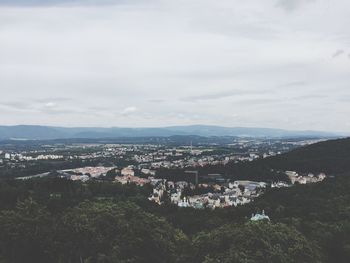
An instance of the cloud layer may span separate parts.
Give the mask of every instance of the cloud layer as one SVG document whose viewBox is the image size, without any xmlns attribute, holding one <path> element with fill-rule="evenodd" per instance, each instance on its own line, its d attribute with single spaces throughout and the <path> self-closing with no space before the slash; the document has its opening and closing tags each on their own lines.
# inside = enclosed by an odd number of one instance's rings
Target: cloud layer
<svg viewBox="0 0 350 263">
<path fill-rule="evenodd" d="M 257 126 L 296 129 L 309 129 L 350 131 L 348 98 L 350 97 L 350 32 L 349 1 L 340 0 L 335 3 L 328 0 L 254 0 L 250 1 L 214 0 L 137 0 L 133 1 L 113 0 L 108 1 L 58 0 L 0 0 L 0 124 L 35 124 L 77 126 L 161 126 L 185 124 L 212 124 L 230 126 Z"/>
</svg>

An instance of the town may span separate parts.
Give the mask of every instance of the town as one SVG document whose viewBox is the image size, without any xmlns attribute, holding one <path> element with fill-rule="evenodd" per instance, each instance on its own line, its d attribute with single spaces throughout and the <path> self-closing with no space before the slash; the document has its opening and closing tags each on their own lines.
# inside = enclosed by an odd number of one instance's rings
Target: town
<svg viewBox="0 0 350 263">
<path fill-rule="evenodd" d="M 179 207 L 192 207 L 198 209 L 209 208 L 211 209 L 242 205 L 249 203 L 264 193 L 269 188 L 289 187 L 296 183 L 301 184 L 320 182 L 327 176 L 323 173 L 316 175 L 311 173 L 305 174 L 299 174 L 294 171 L 279 171 L 287 176 L 288 180 L 268 181 L 257 181 L 233 179 L 224 174 L 210 172 L 210 167 L 224 167 L 229 164 L 249 162 L 277 155 L 303 145 L 315 143 L 313 140 L 286 141 L 241 138 L 232 140 L 231 144 L 218 145 L 197 143 L 194 145 L 191 141 L 186 145 L 146 144 L 105 144 L 95 143 L 91 144 L 41 145 L 28 150 L 20 151 L 7 147 L 0 151 L 0 170 L 5 171 L 17 171 L 19 175 L 22 170 L 26 171 L 26 176 L 17 176 L 17 179 L 26 179 L 53 175 L 75 181 L 106 180 L 122 184 L 135 184 L 139 186 L 150 185 L 152 188 L 152 192 L 148 199 L 160 205 L 166 203 L 174 204 Z M 36 164 L 48 170 L 38 170 L 36 174 L 28 174 L 28 171 L 35 171 Z"/>
<path fill-rule="evenodd" d="M 22 175 L 29 176 L 54 170 L 77 168 L 88 166 L 120 166 L 125 167 L 131 165 L 136 166 L 138 170 L 147 169 L 201 167 L 208 165 L 226 164 L 230 162 L 239 162 L 252 161 L 259 158 L 265 158 L 287 152 L 301 146 L 307 145 L 321 141 L 320 139 L 277 139 L 225 137 L 223 142 L 221 138 L 210 141 L 205 141 L 197 140 L 193 143 L 191 137 L 185 137 L 177 141 L 172 141 L 162 138 L 156 138 L 150 141 L 157 141 L 157 143 L 146 143 L 142 144 L 132 142 L 127 144 L 115 143 L 107 143 L 98 141 L 87 143 L 74 142 L 70 143 L 62 142 L 28 142 L 24 145 L 22 141 L 9 141 L 1 142 L 0 147 L 0 176 L 18 177 Z"/>
</svg>

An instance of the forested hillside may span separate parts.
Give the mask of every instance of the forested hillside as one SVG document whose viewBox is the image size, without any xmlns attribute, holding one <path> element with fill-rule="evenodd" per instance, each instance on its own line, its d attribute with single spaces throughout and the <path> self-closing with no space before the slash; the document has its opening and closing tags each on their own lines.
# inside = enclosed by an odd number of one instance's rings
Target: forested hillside
<svg viewBox="0 0 350 263">
<path fill-rule="evenodd" d="M 251 162 L 243 162 L 237 163 L 231 162 L 226 165 L 210 166 L 204 167 L 199 169 L 201 174 L 216 173 L 220 173 L 229 178 L 236 179 L 263 180 L 288 180 L 287 176 L 283 172 L 289 170 L 307 173 L 319 173 L 323 172 L 330 176 L 349 174 L 350 170 L 350 138 L 343 139 L 330 140 L 298 148 L 289 152 L 279 155 L 262 159 L 258 159 Z"/>
<path fill-rule="evenodd" d="M 271 190 L 253 203 L 242 207 L 212 210 L 180 209 L 171 205 L 157 206 L 149 202 L 146 198 L 151 190 L 146 187 L 140 187 L 104 182 L 79 183 L 60 179 L 34 179 L 26 181 L 12 180 L 0 181 L 0 262 L 166 262 L 345 262 L 349 262 L 350 258 L 350 181 L 349 177 L 331 179 L 314 185 L 300 185 L 287 189 Z M 263 209 L 270 216 L 271 222 L 254 223 L 249 220 L 251 213 Z"/>
<path fill-rule="evenodd" d="M 303 172 L 307 172 L 311 171 L 316 172 L 325 172 L 334 175 L 345 173 L 350 171 L 350 137 L 345 139 L 331 140 L 322 142 L 299 148 L 287 153 L 277 156 L 265 159 L 264 163 L 272 168 L 286 170 L 295 170 Z"/>
</svg>

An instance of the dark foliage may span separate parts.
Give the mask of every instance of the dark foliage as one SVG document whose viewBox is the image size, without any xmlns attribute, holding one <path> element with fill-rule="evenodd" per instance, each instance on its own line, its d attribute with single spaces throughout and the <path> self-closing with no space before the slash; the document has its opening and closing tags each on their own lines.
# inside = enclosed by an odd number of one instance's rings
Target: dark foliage
<svg viewBox="0 0 350 263">
<path fill-rule="evenodd" d="M 270 190 L 255 202 L 244 207 L 210 210 L 180 209 L 172 205 L 157 206 L 147 201 L 150 189 L 128 185 L 124 186 L 108 182 L 90 182 L 85 184 L 61 179 L 39 179 L 24 181 L 17 180 L 1 181 L 0 186 L 0 262 L 233 262 L 350 262 L 350 194 L 348 190 L 350 186 L 350 177 L 344 176 L 313 185 L 299 185 L 288 189 Z M 272 218 L 272 223 L 249 223 L 251 213 L 263 209 Z"/>
</svg>

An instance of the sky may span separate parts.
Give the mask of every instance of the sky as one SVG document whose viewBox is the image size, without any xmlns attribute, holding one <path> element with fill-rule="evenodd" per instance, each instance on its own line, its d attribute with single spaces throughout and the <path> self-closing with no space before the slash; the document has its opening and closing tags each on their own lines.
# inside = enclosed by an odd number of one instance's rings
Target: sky
<svg viewBox="0 0 350 263">
<path fill-rule="evenodd" d="M 350 1 L 342 0 L 171 0 L 0 0 L 0 125 L 32 124 L 62 126 L 127 127 L 151 127 L 198 124 L 229 126 L 263 127 L 299 130 L 350 131 Z"/>
</svg>

